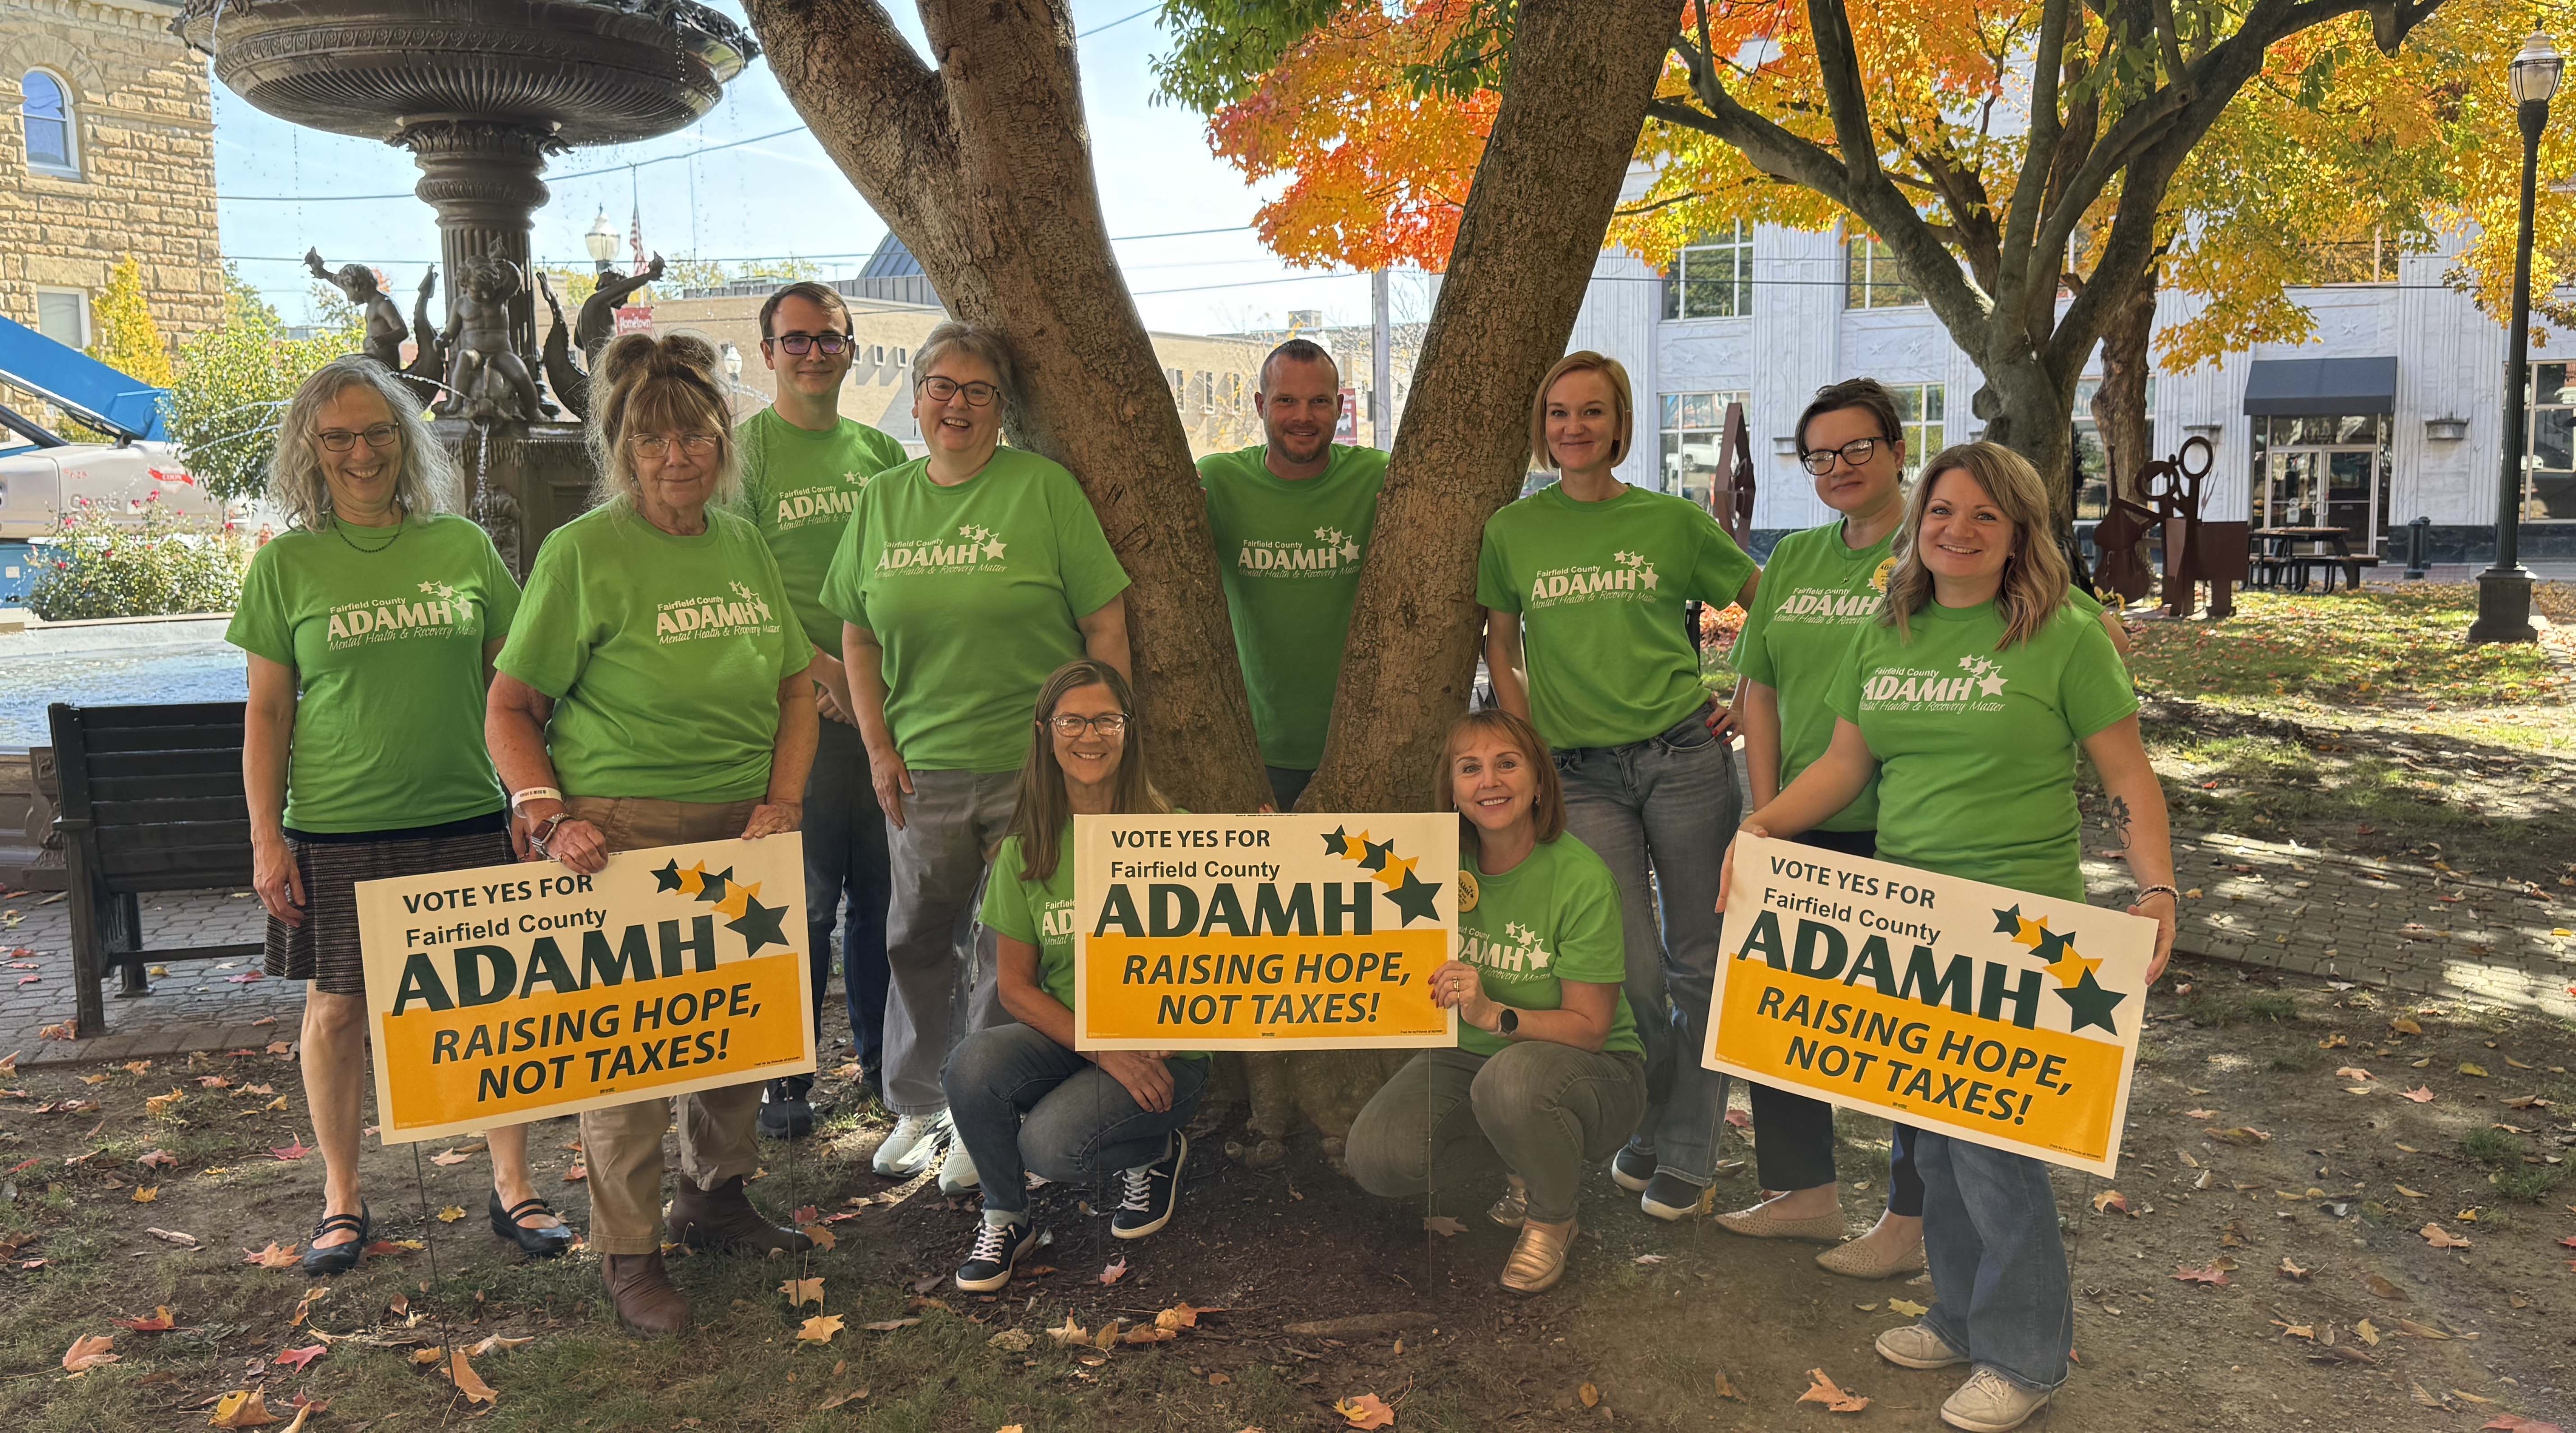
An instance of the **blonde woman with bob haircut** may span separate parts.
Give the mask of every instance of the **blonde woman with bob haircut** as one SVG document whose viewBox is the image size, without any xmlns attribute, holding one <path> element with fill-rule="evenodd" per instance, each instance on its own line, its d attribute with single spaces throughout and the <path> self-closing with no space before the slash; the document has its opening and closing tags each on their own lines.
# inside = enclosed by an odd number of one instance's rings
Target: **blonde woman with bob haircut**
<svg viewBox="0 0 2576 1433">
<path fill-rule="evenodd" d="M 618 851 L 733 838 L 752 840 L 798 829 L 818 718 L 804 672 L 812 653 L 769 548 L 752 523 L 720 506 L 734 479 L 729 414 L 710 347 L 695 338 L 633 335 L 611 343 L 594 372 L 590 440 L 602 470 L 599 505 L 551 534 L 538 555 L 487 705 L 487 739 L 517 814 L 530 823 L 528 856 L 593 874 Z M 687 1327 L 688 1307 L 662 1265 L 663 1240 L 767 1254 L 811 1247 L 805 1235 L 774 1225 L 754 1208 L 743 1187 L 757 1166 L 754 1128 L 761 1087 L 754 1082 L 582 1113 L 596 1248 L 619 1322 L 636 1333 L 675 1334 Z M 679 1106 L 681 1177 L 666 1220 L 662 1214 L 663 1138 Z M 694 619 L 665 631 L 667 612 Z"/>
<path fill-rule="evenodd" d="M 1625 991 L 1645 1044 L 1655 1097 L 1610 1172 L 1652 1218 L 1677 1221 L 1701 1210 L 1711 1180 L 1729 1081 L 1699 1064 L 1718 951 L 1718 924 L 1712 914 L 1720 852 L 1742 808 L 1729 752 L 1729 712 L 1708 691 L 1684 623 L 1684 605 L 1695 598 L 1718 610 L 1756 597 L 1759 571 L 1707 511 L 1684 497 L 1629 486 L 1614 474 L 1633 444 L 1635 416 L 1627 371 L 1615 360 L 1586 350 L 1559 360 L 1533 397 L 1530 437 L 1533 460 L 1557 468 L 1561 480 L 1503 508 L 1485 525 L 1477 597 L 1486 610 L 1485 655 L 1499 706 L 1531 723 L 1556 753 L 1570 830 L 1605 862 L 1619 885 L 1625 941 Z"/>
<path fill-rule="evenodd" d="M 1118 1187 L 1109 1227 L 1114 1238 L 1136 1240 L 1161 1231 L 1176 1209 L 1189 1142 L 1184 1132 L 1210 1079 L 1206 1054 L 1075 1050 L 1072 840 L 1075 815 L 1160 814 L 1172 809 L 1152 784 L 1130 685 L 1115 665 L 1087 657 L 1062 665 L 1039 688 L 1030 749 L 1018 776 L 1016 814 L 994 861 L 981 917 L 998 943 L 997 997 L 1012 1021 L 969 1033 L 947 1060 L 942 1079 L 958 1138 L 984 1177 L 984 1209 L 975 1242 L 954 1278 L 961 1291 L 991 1293 L 1009 1283 L 1018 1262 L 1041 1241 L 1030 1219 L 1026 1171 L 1052 1181 L 1092 1180 L 1115 1172 Z"/>
<path fill-rule="evenodd" d="M 1838 717 L 1828 750 L 1742 826 L 1754 835 L 1796 837 L 1848 807 L 1876 774 L 1880 860 L 2080 902 L 2085 898 L 2075 781 L 2078 750 L 2092 759 L 2106 797 L 2108 833 L 2141 886 L 2128 911 L 2158 922 L 2150 982 L 2162 975 L 2172 941 L 2177 903 L 2164 797 L 2143 748 L 2129 677 L 2100 622 L 2067 601 L 2067 568 L 2053 539 L 2046 487 L 2027 461 L 1994 443 L 1953 446 L 1931 460 L 1907 504 L 1882 618 L 1859 629 L 1825 696 Z M 2068 1374 L 2073 1301 L 2046 1164 L 1922 1128 L 1912 1142 L 1924 1190 L 1924 1242 L 1936 1300 L 1920 1322 L 1882 1333 L 1876 1347 L 1889 1362 L 1920 1370 L 1972 1364 L 1971 1377 L 1942 1406 L 1944 1421 L 1973 1433 L 2004 1433 L 2044 1406 Z M 1926 669 L 1968 673 L 1976 692 L 1962 702 L 1924 702 L 1881 675 Z"/>
<path fill-rule="evenodd" d="M 302 1260 L 308 1276 L 354 1268 L 373 1229 L 357 1187 L 365 1065 L 365 992 L 353 888 L 362 881 L 506 863 L 513 849 L 504 799 L 478 731 L 490 664 L 519 602 L 519 589 L 482 528 L 452 512 L 458 475 L 422 417 L 420 402 L 377 362 L 356 356 L 331 361 L 304 383 L 282 412 L 271 471 L 271 497 L 292 525 L 253 557 L 226 639 L 248 654 L 243 773 L 251 820 L 255 890 L 267 911 L 266 973 L 306 983 L 301 1068 L 324 1168 L 325 1213 Z M 562 1253 L 572 1234 L 529 1186 L 523 1125 L 487 1130 L 495 1178 L 488 1211 L 495 1233 L 534 1255 Z M 380 611 L 401 614 L 391 626 L 371 619 Z"/>
<path fill-rule="evenodd" d="M 1434 781 L 1434 806 L 1459 813 L 1461 845 L 1458 957 L 1431 973 L 1434 1004 L 1458 1012 L 1456 1048 L 1426 1051 L 1409 1061 L 1365 1106 L 1346 1139 L 1347 1165 L 1358 1184 L 1383 1198 L 1423 1198 L 1457 1212 L 1500 1172 L 1510 1192 L 1488 1213 L 1521 1232 L 1499 1280 L 1514 1293 L 1535 1294 L 1559 1283 L 1571 1256 L 1582 1167 L 1621 1146 L 1647 1105 L 1644 1047 L 1622 987 L 1626 966 L 1619 888 L 1609 867 L 1568 828 L 1569 813 L 1547 742 L 1526 720 L 1507 711 L 1488 708 L 1453 722 Z"/>
</svg>

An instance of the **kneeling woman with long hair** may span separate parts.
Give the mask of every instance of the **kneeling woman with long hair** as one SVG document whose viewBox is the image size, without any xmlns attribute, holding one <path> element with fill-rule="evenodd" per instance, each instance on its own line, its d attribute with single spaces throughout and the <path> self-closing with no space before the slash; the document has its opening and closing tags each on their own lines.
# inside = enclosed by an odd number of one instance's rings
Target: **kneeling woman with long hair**
<svg viewBox="0 0 2576 1433">
<path fill-rule="evenodd" d="M 1156 814 L 1172 810 L 1151 784 L 1127 679 L 1105 660 L 1080 659 L 1058 668 L 1042 686 L 1035 709 L 1036 739 L 1020 773 L 1013 826 L 996 854 L 981 919 L 998 937 L 998 999 L 1015 1022 L 971 1033 L 954 1049 L 942 1077 L 956 1131 L 984 1179 L 983 1226 L 954 1280 L 961 1291 L 988 1292 L 1002 1288 L 1039 1237 L 1029 1218 L 1025 1169 L 1057 1181 L 1121 1176 L 1110 1232 L 1120 1239 L 1143 1238 L 1165 1227 L 1176 1207 L 1189 1123 L 1208 1081 L 1210 1062 L 1205 1054 L 1122 1051 L 1076 1052 L 1072 1004 L 1074 985 L 1072 818 L 1078 814 Z"/>
<path fill-rule="evenodd" d="M 1549 747 L 1527 720 L 1489 709 L 1459 719 L 1448 734 L 1436 788 L 1438 806 L 1461 814 L 1460 956 L 1432 974 L 1434 1000 L 1460 1014 L 1458 1045 L 1414 1057 L 1365 1106 L 1347 1138 L 1348 1167 L 1361 1186 L 1380 1196 L 1449 1199 L 1489 1183 L 1499 1164 L 1512 1191 L 1492 1209 L 1493 1218 L 1523 1231 L 1500 1280 L 1514 1292 L 1539 1293 L 1561 1279 L 1573 1236 L 1582 1165 L 1607 1158 L 1627 1140 L 1647 1106 L 1643 1047 L 1622 988 L 1626 973 L 1619 889 L 1606 863 L 1566 829 L 1563 793 Z"/>
</svg>

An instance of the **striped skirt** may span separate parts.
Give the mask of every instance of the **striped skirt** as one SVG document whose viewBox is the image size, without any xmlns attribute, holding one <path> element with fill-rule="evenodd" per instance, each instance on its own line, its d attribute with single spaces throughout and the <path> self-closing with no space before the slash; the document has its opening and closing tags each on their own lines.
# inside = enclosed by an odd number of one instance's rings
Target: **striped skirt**
<svg viewBox="0 0 2576 1433">
<path fill-rule="evenodd" d="M 383 840 L 304 840 L 289 836 L 289 845 L 301 876 L 306 902 L 302 924 L 291 928 L 271 915 L 266 930 L 264 969 L 271 976 L 313 982 L 321 992 L 362 997 L 366 992 L 354 888 L 357 882 L 511 863 L 514 858 L 507 832 L 496 813 L 487 830 L 405 836 Z"/>
</svg>

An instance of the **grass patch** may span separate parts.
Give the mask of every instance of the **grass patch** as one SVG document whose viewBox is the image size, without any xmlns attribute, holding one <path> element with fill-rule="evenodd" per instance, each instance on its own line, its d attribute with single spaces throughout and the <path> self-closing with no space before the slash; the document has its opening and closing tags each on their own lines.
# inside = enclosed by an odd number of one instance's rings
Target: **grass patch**
<svg viewBox="0 0 2576 1433">
<path fill-rule="evenodd" d="M 2315 1062 L 2303 1054 L 2292 1053 L 2272 1056 L 2266 1067 L 2273 1072 L 2286 1073 L 2301 1072 L 2312 1068 Z"/>
<path fill-rule="evenodd" d="M 2243 1005 L 2247 1018 L 2264 1020 L 2274 1024 L 2294 1023 L 2299 1019 L 2294 999 L 2286 994 L 2269 993 L 2248 996 Z"/>
<path fill-rule="evenodd" d="M 2563 1170 L 2545 1165 L 2522 1165 L 2498 1171 L 2491 1176 L 2491 1182 L 2501 1196 L 2517 1203 L 2536 1204 L 2549 1199 L 2563 1180 Z"/>
<path fill-rule="evenodd" d="M 2523 644 L 2467 645 L 2462 638 L 2475 615 L 2476 591 L 2472 584 L 2420 584 L 2328 596 L 2250 592 L 2239 597 L 2236 616 L 2224 622 L 2152 622 L 2141 625 L 2130 665 L 2142 688 L 2263 708 L 2425 702 L 2482 707 L 2528 704 L 2552 700 L 2568 686 L 2544 652 Z"/>
<path fill-rule="evenodd" d="M 2493 1167 L 2518 1162 L 2525 1153 L 2524 1142 L 2518 1137 L 2493 1128 L 2482 1128 L 2468 1132 L 2460 1141 L 2462 1153 L 2472 1161 Z"/>
</svg>

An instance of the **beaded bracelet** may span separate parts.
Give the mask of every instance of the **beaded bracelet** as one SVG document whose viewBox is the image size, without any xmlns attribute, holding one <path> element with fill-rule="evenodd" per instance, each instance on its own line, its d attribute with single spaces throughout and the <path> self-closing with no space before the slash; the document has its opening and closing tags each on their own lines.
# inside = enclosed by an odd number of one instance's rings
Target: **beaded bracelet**
<svg viewBox="0 0 2576 1433">
<path fill-rule="evenodd" d="M 2172 896 L 2178 905 L 2181 897 L 2177 889 L 2169 885 L 2152 885 L 2140 889 L 2133 904 L 2141 903 L 2150 896 L 2161 893 Z"/>
</svg>

